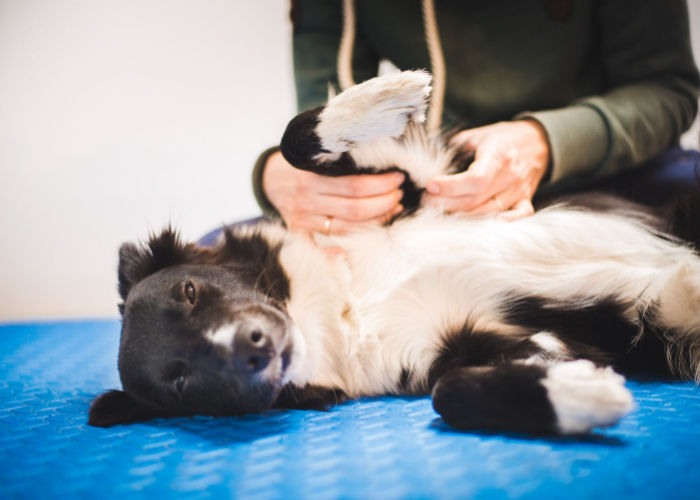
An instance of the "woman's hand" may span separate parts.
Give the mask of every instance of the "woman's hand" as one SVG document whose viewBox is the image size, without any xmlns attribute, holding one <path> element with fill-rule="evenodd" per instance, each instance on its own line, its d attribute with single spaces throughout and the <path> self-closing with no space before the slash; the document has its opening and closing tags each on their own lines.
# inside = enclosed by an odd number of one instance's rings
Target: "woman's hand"
<svg viewBox="0 0 700 500">
<path fill-rule="evenodd" d="M 337 177 L 324 176 L 295 168 L 285 160 L 281 153 L 277 152 L 270 156 L 265 166 L 263 174 L 263 189 L 267 197 L 283 218 L 288 228 L 308 232 L 317 232 L 327 234 L 343 234 L 370 225 L 381 225 L 400 213 L 403 208 L 400 203 L 403 193 L 398 187 L 404 182 L 404 175 L 396 172 L 373 175 L 356 175 Z"/>
<path fill-rule="evenodd" d="M 549 145 L 545 131 L 538 122 L 530 119 L 510 122 L 503 122 L 459 132 L 449 143 L 466 152 L 474 152 L 475 158 L 467 170 L 458 174 L 436 177 L 429 182 L 422 203 L 450 212 L 462 212 L 475 215 L 498 213 L 504 218 L 513 220 L 533 214 L 532 198 L 547 170 L 549 161 Z"/>
</svg>

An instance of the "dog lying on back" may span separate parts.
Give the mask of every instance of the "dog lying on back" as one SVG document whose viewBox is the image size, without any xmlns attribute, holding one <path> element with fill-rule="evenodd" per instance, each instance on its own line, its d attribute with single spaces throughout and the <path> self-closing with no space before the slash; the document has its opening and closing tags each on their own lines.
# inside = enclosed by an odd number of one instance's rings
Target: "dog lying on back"
<svg viewBox="0 0 700 500">
<path fill-rule="evenodd" d="M 123 389 L 104 393 L 91 404 L 89 423 L 100 427 L 155 418 L 197 414 L 225 416 L 282 408 L 322 409 L 348 398 L 391 394 L 432 395 L 433 406 L 447 423 L 457 428 L 572 434 L 614 424 L 634 407 L 621 373 L 649 372 L 681 379 L 700 381 L 700 258 L 695 250 L 700 238 L 687 243 L 667 232 L 667 222 L 607 198 L 608 211 L 600 212 L 565 204 L 552 205 L 527 218 L 510 223 L 494 217 L 452 217 L 421 208 L 386 225 L 331 240 L 347 252 L 336 256 L 276 223 L 226 229 L 220 242 L 210 249 L 183 242 L 168 228 L 143 247 L 125 243 L 120 249 L 119 274 L 122 326 L 118 365 Z M 421 125 L 430 89 L 430 76 L 423 72 L 405 72 L 365 81 L 330 100 L 325 106 L 299 115 L 289 124 L 281 145 L 284 156 L 295 166 L 330 175 L 397 169 L 408 174 L 404 187 L 417 202 L 428 178 L 457 170 L 456 154 L 442 140 L 428 138 Z"/>
</svg>

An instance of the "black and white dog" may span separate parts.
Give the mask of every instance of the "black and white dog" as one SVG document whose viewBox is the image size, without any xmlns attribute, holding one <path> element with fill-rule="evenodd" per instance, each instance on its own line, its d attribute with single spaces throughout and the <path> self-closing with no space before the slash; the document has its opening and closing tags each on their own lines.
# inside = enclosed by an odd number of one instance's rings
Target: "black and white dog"
<svg viewBox="0 0 700 500">
<path fill-rule="evenodd" d="M 559 203 L 514 223 L 492 217 L 464 218 L 420 208 L 386 226 L 331 239 L 347 253 L 335 255 L 272 222 L 226 230 L 219 244 L 209 249 L 181 242 L 173 230 L 167 229 L 143 246 L 124 244 L 120 250 L 119 283 L 123 321 L 118 364 L 123 390 L 104 393 L 91 404 L 89 424 L 103 426 L 177 415 L 235 415 L 275 408 L 323 408 L 347 398 L 392 394 L 432 394 L 434 409 L 455 428 L 574 434 L 614 424 L 634 407 L 621 373 L 649 372 L 682 379 L 700 381 L 700 257 L 696 252 L 700 222 L 691 221 L 691 243 L 669 233 L 666 222 L 620 204 L 616 210 L 601 212 Z M 294 166 L 332 175 L 398 169 L 408 174 L 405 187 L 417 201 L 428 179 L 454 170 L 455 154 L 441 141 L 427 138 L 421 125 L 430 89 L 430 76 L 423 72 L 404 72 L 370 80 L 334 97 L 324 106 L 297 116 L 290 124 L 282 142 L 283 153 Z"/>
</svg>

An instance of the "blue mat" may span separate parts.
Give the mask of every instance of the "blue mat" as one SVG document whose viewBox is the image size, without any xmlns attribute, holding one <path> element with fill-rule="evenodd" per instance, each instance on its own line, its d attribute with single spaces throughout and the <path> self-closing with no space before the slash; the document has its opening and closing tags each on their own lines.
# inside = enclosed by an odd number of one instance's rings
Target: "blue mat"
<svg viewBox="0 0 700 500">
<path fill-rule="evenodd" d="M 583 438 L 531 438 L 526 436 L 455 432 L 446 427 L 433 411 L 428 398 L 377 398 L 342 405 L 329 412 L 275 411 L 239 418 L 183 418 L 103 429 L 86 426 L 87 409 L 93 397 L 105 389 L 120 387 L 116 367 L 119 326 L 117 321 L 75 322 L 0 326 L 0 498 L 109 498 L 127 495 L 131 498 L 248 498 L 252 499 L 299 498 L 325 499 L 340 498 L 570 498 L 696 499 L 700 497 L 700 389 L 689 383 L 629 382 L 639 408 L 616 427 Z"/>
</svg>

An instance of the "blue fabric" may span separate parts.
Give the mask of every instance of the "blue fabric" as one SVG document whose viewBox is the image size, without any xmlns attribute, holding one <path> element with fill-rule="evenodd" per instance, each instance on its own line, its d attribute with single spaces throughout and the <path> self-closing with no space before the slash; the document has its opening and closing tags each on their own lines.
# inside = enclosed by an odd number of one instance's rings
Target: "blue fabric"
<svg viewBox="0 0 700 500">
<path fill-rule="evenodd" d="M 526 436 L 454 432 L 442 423 L 432 409 L 428 398 L 373 398 L 342 405 L 329 412 L 297 411 L 270 411 L 261 415 L 226 418 L 180 418 L 102 429 L 85 425 L 90 400 L 106 389 L 120 387 L 116 366 L 119 329 L 118 321 L 83 321 L 0 326 L 0 498 L 160 498 L 321 499 L 476 498 L 587 499 L 591 498 L 696 499 L 700 490 L 700 390 L 691 383 L 628 382 L 639 407 L 616 427 L 579 438 L 535 438 Z"/>
<path fill-rule="evenodd" d="M 212 230 L 207 233 L 199 239 L 198 244 L 200 246 L 209 247 L 214 245 L 222 234 L 223 230 L 221 227 L 216 229 Z M 252 225 L 262 220 L 262 217 L 256 217 L 237 222 L 231 225 L 240 226 Z"/>
<path fill-rule="evenodd" d="M 578 190 L 602 190 L 609 191 L 642 203 L 650 205 L 662 204 L 671 200 L 677 195 L 694 191 L 700 190 L 700 152 L 693 150 L 685 150 L 678 147 L 673 148 L 654 158 L 637 168 L 624 172 L 612 177 L 591 183 Z"/>
</svg>

